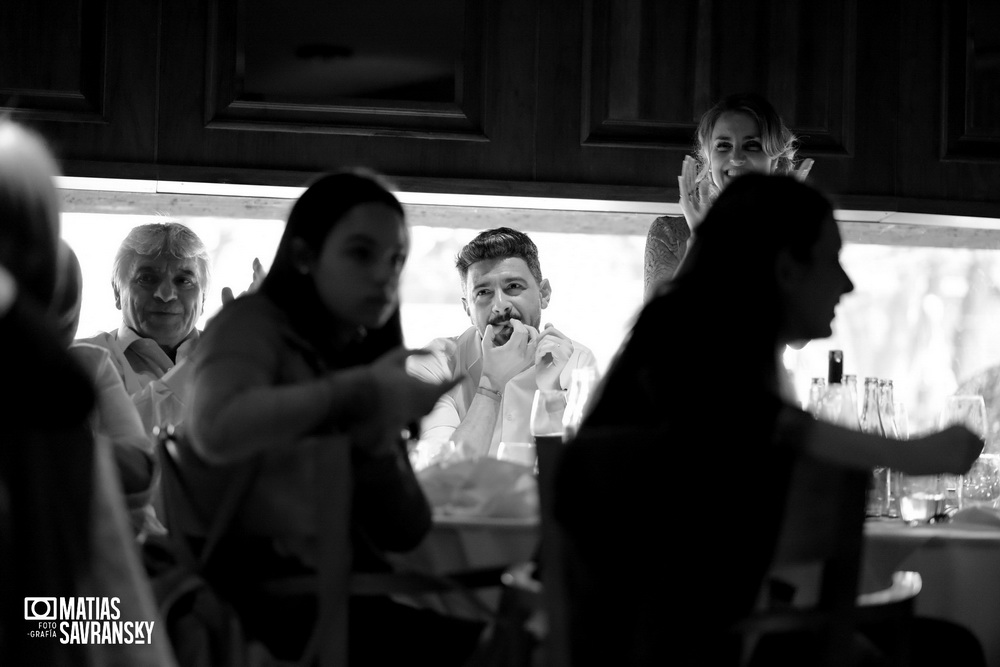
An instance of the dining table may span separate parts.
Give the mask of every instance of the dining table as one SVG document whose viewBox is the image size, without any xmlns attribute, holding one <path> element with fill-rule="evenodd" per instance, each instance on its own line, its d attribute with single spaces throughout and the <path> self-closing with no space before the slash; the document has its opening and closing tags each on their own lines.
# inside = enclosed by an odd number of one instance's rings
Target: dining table
<svg viewBox="0 0 1000 667">
<path fill-rule="evenodd" d="M 390 557 L 397 569 L 451 579 L 458 582 L 489 578 L 499 583 L 499 572 L 535 558 L 540 536 L 540 523 L 537 515 L 518 517 L 495 517 L 472 515 L 458 515 L 436 512 L 431 529 L 422 542 L 413 550 L 404 554 L 396 554 Z M 449 614 L 464 617 L 481 617 L 496 610 L 499 603 L 500 586 L 469 585 L 462 592 L 425 594 L 410 602 Z"/>
<path fill-rule="evenodd" d="M 862 590 L 875 590 L 888 584 L 894 571 L 915 571 L 920 573 L 923 585 L 915 603 L 915 613 L 920 616 L 943 619 L 964 626 L 973 632 L 980 641 L 989 667 L 1000 667 L 1000 515 L 985 512 L 958 515 L 949 522 L 910 525 L 898 519 L 870 519 L 866 521 L 862 568 Z"/>
</svg>

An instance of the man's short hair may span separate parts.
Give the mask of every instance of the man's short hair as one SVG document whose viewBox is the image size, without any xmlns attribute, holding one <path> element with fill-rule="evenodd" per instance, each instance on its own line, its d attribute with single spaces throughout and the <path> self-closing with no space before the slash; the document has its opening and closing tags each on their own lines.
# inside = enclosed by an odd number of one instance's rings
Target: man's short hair
<svg viewBox="0 0 1000 667">
<path fill-rule="evenodd" d="M 114 259 L 112 273 L 112 285 L 118 294 L 121 290 L 123 285 L 128 278 L 127 274 L 137 257 L 145 257 L 154 258 L 165 254 L 178 259 L 197 259 L 201 270 L 202 291 L 206 293 L 210 277 L 209 254 L 203 241 L 190 229 L 184 225 L 176 222 L 151 223 L 134 227 L 122 242 Z"/>
<path fill-rule="evenodd" d="M 501 259 L 516 257 L 525 261 L 532 275 L 539 284 L 543 279 L 536 245 L 524 232 L 505 227 L 501 227 L 481 232 L 456 255 L 456 267 L 460 273 L 463 289 L 468 275 L 469 267 L 478 261 Z"/>
</svg>

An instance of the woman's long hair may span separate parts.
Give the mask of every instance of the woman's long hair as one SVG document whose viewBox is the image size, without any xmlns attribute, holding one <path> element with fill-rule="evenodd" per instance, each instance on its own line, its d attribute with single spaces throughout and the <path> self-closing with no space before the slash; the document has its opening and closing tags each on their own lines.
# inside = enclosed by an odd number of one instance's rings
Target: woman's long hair
<svg viewBox="0 0 1000 667">
<path fill-rule="evenodd" d="M 690 378 L 676 377 L 678 354 L 698 354 L 686 348 L 696 339 L 698 350 L 710 350 L 716 361 L 726 358 L 741 379 L 777 381 L 776 352 L 785 311 L 775 269 L 779 253 L 785 250 L 798 259 L 808 260 L 825 222 L 832 217 L 833 205 L 820 191 L 791 177 L 750 173 L 737 178 L 719 196 L 696 231 L 695 241 L 671 282 L 644 307 L 601 384 L 591 421 L 596 424 L 614 423 L 621 413 L 642 413 L 627 403 L 635 400 L 636 388 L 661 411 L 674 392 L 683 392 Z"/>
<path fill-rule="evenodd" d="M 378 203 L 388 206 L 405 218 L 405 212 L 383 177 L 365 169 L 353 169 L 323 175 L 314 180 L 293 206 L 270 269 L 260 288 L 261 292 L 287 313 L 297 332 L 308 340 L 327 358 L 344 358 L 343 350 L 333 347 L 340 324 L 321 302 L 312 276 L 301 272 L 296 255 L 294 240 L 299 239 L 318 254 L 330 232 L 350 210 L 361 204 Z M 351 345 L 350 365 L 368 363 L 387 351 L 402 344 L 403 340 L 398 307 L 385 325 L 377 330 L 367 330 L 359 341 Z"/>
</svg>

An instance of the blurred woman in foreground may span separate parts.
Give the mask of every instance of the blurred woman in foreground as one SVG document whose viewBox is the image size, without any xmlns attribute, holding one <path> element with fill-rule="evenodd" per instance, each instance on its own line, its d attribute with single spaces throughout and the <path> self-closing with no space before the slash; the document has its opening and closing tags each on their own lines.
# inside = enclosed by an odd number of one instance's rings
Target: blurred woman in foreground
<svg viewBox="0 0 1000 667">
<path fill-rule="evenodd" d="M 641 426 L 662 435 L 663 449 L 649 453 L 653 460 L 630 474 L 627 488 L 595 492 L 602 483 L 573 466 L 572 444 L 568 445 L 557 479 L 555 514 L 589 559 L 597 580 L 614 572 L 613 591 L 627 592 L 644 584 L 628 578 L 655 572 L 663 595 L 612 602 L 606 607 L 631 608 L 653 600 L 647 614 L 663 622 L 657 641 L 683 664 L 727 664 L 727 629 L 752 609 L 774 553 L 795 457 L 803 455 L 862 471 L 881 465 L 913 474 L 964 473 L 980 453 L 983 441 L 959 425 L 904 442 L 862 433 L 817 420 L 799 408 L 780 358 L 788 343 L 829 337 L 838 300 L 854 287 L 839 261 L 841 240 L 830 200 L 795 177 L 750 173 L 731 181 L 711 207 L 679 272 L 643 310 L 604 379 L 579 433 L 608 426 Z M 645 542 L 666 535 L 677 539 L 668 549 L 682 555 L 681 569 L 670 576 L 661 565 L 662 551 Z M 640 522 L 641 517 L 665 518 L 664 526 L 678 526 L 668 518 L 675 509 L 681 517 L 697 517 L 677 531 L 659 531 Z M 607 497 L 640 509 L 615 522 L 609 515 Z M 724 567 L 718 567 L 718 554 L 728 553 Z M 681 620 L 668 620 L 671 611 L 679 612 Z"/>
<path fill-rule="evenodd" d="M 43 138 L 17 123 L 0 119 L 0 346 L 6 353 L 2 373 L 6 386 L 0 430 L 0 601 L 0 665 L 128 665 L 139 667 L 172 667 L 175 663 L 158 617 L 126 517 L 118 472 L 108 440 L 93 437 L 90 427 L 96 397 L 92 379 L 66 350 L 66 340 L 59 337 L 55 305 L 67 282 L 59 263 L 60 213 L 55 181 L 57 165 Z M 28 600 L 48 597 L 68 599 L 117 599 L 122 622 L 150 622 L 151 635 L 134 644 L 64 643 L 68 638 L 30 616 L 50 611 L 46 605 L 28 608 Z M 96 613 L 85 620 L 99 623 Z"/>
<path fill-rule="evenodd" d="M 378 176 L 356 171 L 324 175 L 313 182 L 294 205 L 270 269 L 259 290 L 226 304 L 207 326 L 197 352 L 186 439 L 197 458 L 180 459 L 183 473 L 203 473 L 201 489 L 222 486 L 235 465 L 250 463 L 258 467 L 233 527 L 208 572 L 210 579 L 236 606 L 248 633 L 281 659 L 300 658 L 317 620 L 317 591 L 275 596 L 264 591 L 265 583 L 318 572 L 322 537 L 317 511 L 321 482 L 315 477 L 317 448 L 329 444 L 322 436 L 346 434 L 350 440 L 353 572 L 389 572 L 384 552 L 414 549 L 431 527 L 430 509 L 410 465 L 401 432 L 420 419 L 454 383 L 429 384 L 407 375 L 399 317 L 399 281 L 410 244 L 402 206 Z M 423 664 L 459 665 L 476 647 L 482 625 L 400 605 L 387 596 L 351 597 L 348 608 L 350 664 L 394 664 L 405 659 Z M 216 506 L 204 497 L 199 504 L 211 511 Z"/>
</svg>

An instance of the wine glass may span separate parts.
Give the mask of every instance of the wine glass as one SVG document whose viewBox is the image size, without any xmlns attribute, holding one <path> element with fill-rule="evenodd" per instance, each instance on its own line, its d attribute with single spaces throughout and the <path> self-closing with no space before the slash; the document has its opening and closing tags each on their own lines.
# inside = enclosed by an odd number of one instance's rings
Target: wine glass
<svg viewBox="0 0 1000 667">
<path fill-rule="evenodd" d="M 960 509 L 966 504 L 991 504 L 1000 494 L 1000 482 L 997 478 L 1000 472 L 996 455 L 980 456 L 966 475 L 944 475 L 950 506 Z M 941 414 L 939 424 L 941 428 L 956 424 L 962 424 L 985 441 L 988 426 L 985 402 L 981 395 L 954 395 L 949 397 Z"/>
</svg>

